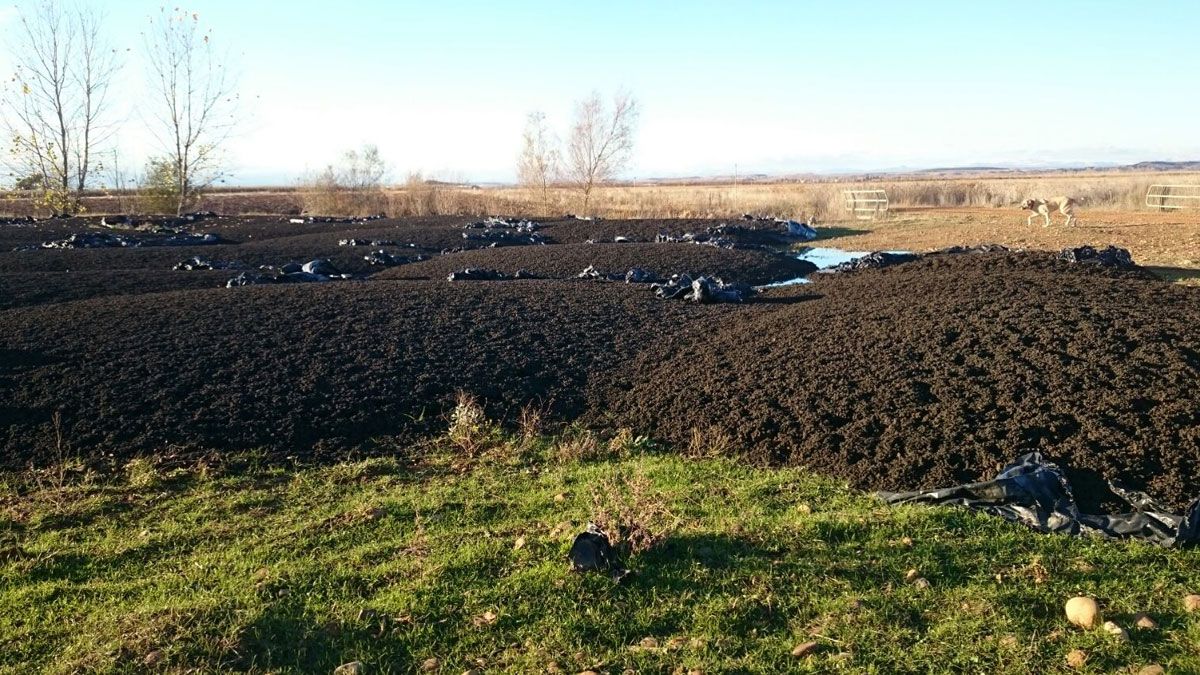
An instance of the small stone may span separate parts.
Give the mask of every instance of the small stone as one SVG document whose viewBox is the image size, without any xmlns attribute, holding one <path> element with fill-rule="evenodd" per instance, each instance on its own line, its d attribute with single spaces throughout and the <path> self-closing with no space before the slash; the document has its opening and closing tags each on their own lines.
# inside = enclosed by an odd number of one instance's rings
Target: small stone
<svg viewBox="0 0 1200 675">
<path fill-rule="evenodd" d="M 585 671 L 581 671 L 578 675 L 598 675 L 600 674 L 593 670 L 583 670 Z"/>
<path fill-rule="evenodd" d="M 1079 649 L 1075 649 L 1066 654 L 1066 662 L 1069 667 L 1073 669 L 1080 669 L 1084 667 L 1087 660 L 1087 653 Z"/>
<path fill-rule="evenodd" d="M 805 503 L 801 503 L 796 507 L 798 512 L 803 515 L 808 515 L 812 513 L 812 508 L 809 504 Z"/>
<path fill-rule="evenodd" d="M 921 576 L 919 571 L 914 568 L 907 571 L 904 578 L 906 582 L 912 583 Z"/>
<path fill-rule="evenodd" d="M 364 666 L 359 660 L 339 665 L 333 672 L 334 675 L 361 675 L 364 671 Z"/>
<path fill-rule="evenodd" d="M 1094 599 L 1084 596 L 1076 596 L 1067 601 L 1065 608 L 1066 616 L 1071 623 L 1086 629 L 1090 629 L 1094 627 L 1099 616 L 1098 605 Z"/>
<path fill-rule="evenodd" d="M 1147 630 L 1154 630 L 1158 628 L 1158 625 L 1156 621 L 1146 613 L 1142 612 L 1143 613 L 1137 613 L 1134 617 L 1134 623 L 1137 628 Z"/>
<path fill-rule="evenodd" d="M 1129 641 L 1129 635 L 1123 628 L 1114 622 L 1110 621 L 1105 621 L 1102 626 L 1104 630 L 1118 639 L 1123 642 Z"/>
<path fill-rule="evenodd" d="M 423 661 L 421 665 L 421 670 L 427 672 L 433 671 L 438 669 L 440 663 L 439 659 L 431 657 Z"/>
<path fill-rule="evenodd" d="M 1165 669 L 1161 666 L 1157 664 L 1150 664 L 1138 670 L 1137 675 L 1165 675 Z"/>
<path fill-rule="evenodd" d="M 155 665 L 162 661 L 164 656 L 163 652 L 160 650 L 153 650 L 146 654 L 142 661 L 144 665 L 151 666 Z"/>
<path fill-rule="evenodd" d="M 514 550 L 519 550 L 523 548 L 526 544 L 526 540 L 524 536 L 520 536 L 515 540 L 514 545 Z"/>
<path fill-rule="evenodd" d="M 554 674 L 561 673 L 562 669 L 557 662 L 551 660 L 546 666 L 546 672 Z"/>
<path fill-rule="evenodd" d="M 557 493 L 554 497 L 554 501 L 557 503 L 563 503 L 566 499 L 566 493 Z"/>
<path fill-rule="evenodd" d="M 1194 594 L 1186 595 L 1183 600 L 1185 610 L 1190 613 L 1200 611 L 1200 595 Z"/>
<path fill-rule="evenodd" d="M 908 547 L 912 547 L 914 543 L 912 537 L 906 536 L 901 538 L 900 542 L 902 546 Z"/>
<path fill-rule="evenodd" d="M 489 610 L 474 618 L 472 622 L 477 628 L 494 624 L 499 617 L 496 613 Z"/>
<path fill-rule="evenodd" d="M 819 647 L 819 643 L 814 641 L 810 641 L 798 645 L 792 650 L 791 655 L 798 658 L 804 658 L 809 656 L 816 652 Z"/>
<path fill-rule="evenodd" d="M 675 636 L 668 640 L 666 647 L 669 649 L 678 649 L 684 647 L 688 642 L 688 638 L 681 636 Z"/>
<path fill-rule="evenodd" d="M 644 649 L 653 649 L 658 648 L 659 644 L 655 638 L 651 637 L 646 637 L 639 642 L 639 646 Z"/>
</svg>

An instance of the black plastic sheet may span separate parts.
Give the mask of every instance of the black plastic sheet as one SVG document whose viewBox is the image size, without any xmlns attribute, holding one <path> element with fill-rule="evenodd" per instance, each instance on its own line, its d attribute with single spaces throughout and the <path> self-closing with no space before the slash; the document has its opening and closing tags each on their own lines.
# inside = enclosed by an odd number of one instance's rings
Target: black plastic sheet
<svg viewBox="0 0 1200 675">
<path fill-rule="evenodd" d="M 1065 534 L 1074 536 L 1093 535 L 1114 539 L 1137 539 L 1168 547 L 1180 547 L 1193 544 L 1200 540 L 1200 499 L 1193 500 L 1183 515 L 1171 513 L 1144 493 L 1110 482 L 1109 488 L 1132 508 L 1131 512 L 1111 514 L 1090 514 L 1080 512 L 1069 481 L 1058 466 L 1045 460 L 1039 452 L 1030 452 L 1006 467 L 992 480 L 933 490 L 901 493 L 882 492 L 877 495 L 889 504 L 931 504 L 964 506 L 1026 525 L 1040 532 Z"/>
</svg>

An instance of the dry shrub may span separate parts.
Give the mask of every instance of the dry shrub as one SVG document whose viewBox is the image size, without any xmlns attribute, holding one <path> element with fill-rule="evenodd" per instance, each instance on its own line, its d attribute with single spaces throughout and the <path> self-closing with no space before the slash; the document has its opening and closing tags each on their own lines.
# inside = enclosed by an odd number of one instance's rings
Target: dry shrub
<svg viewBox="0 0 1200 675">
<path fill-rule="evenodd" d="M 368 144 L 357 150 L 349 150 L 342 155 L 337 164 L 330 164 L 322 172 L 302 180 L 298 194 L 303 211 L 311 215 L 349 217 L 359 217 L 384 213 L 389 201 L 382 185 L 389 169 L 376 146 Z"/>
<path fill-rule="evenodd" d="M 626 457 L 645 453 L 653 449 L 653 441 L 647 436 L 634 434 L 630 428 L 622 427 L 607 441 L 607 450 L 610 455 L 616 457 Z"/>
<path fill-rule="evenodd" d="M 155 486 L 161 478 L 157 467 L 151 459 L 143 457 L 138 457 L 127 462 L 124 467 L 128 484 L 135 488 L 147 488 Z"/>
<path fill-rule="evenodd" d="M 496 444 L 499 439 L 499 429 L 487 416 L 485 411 L 477 398 L 467 392 L 459 392 L 453 409 L 451 413 L 446 437 L 455 446 L 469 457 L 475 457 Z"/>
<path fill-rule="evenodd" d="M 564 463 L 569 462 L 588 462 L 607 458 L 609 455 L 607 446 L 601 443 L 595 434 L 590 430 L 579 428 L 575 428 L 564 432 L 554 449 L 554 454 L 557 460 Z"/>
<path fill-rule="evenodd" d="M 627 553 L 640 553 L 650 549 L 670 536 L 678 526 L 678 518 L 669 510 L 665 497 L 654 490 L 650 481 L 643 473 L 637 473 L 631 477 L 624 476 L 602 480 L 592 491 L 592 521 L 609 537 L 610 543 Z"/>
<path fill-rule="evenodd" d="M 526 443 L 531 442 L 543 434 L 545 427 L 545 420 L 546 412 L 543 406 L 531 402 L 524 405 L 521 409 L 517 420 L 518 430 L 521 440 Z"/>
<path fill-rule="evenodd" d="M 318 176 L 303 185 L 298 195 L 302 213 L 318 216 L 353 217 L 362 217 L 386 213 L 389 202 L 388 197 L 382 190 L 356 189 L 342 187 L 330 180 L 328 176 Z"/>
<path fill-rule="evenodd" d="M 734 449 L 734 440 L 729 434 L 719 427 L 715 426 L 693 427 L 685 452 L 686 456 L 694 458 L 706 458 L 727 457 L 731 455 Z"/>
</svg>

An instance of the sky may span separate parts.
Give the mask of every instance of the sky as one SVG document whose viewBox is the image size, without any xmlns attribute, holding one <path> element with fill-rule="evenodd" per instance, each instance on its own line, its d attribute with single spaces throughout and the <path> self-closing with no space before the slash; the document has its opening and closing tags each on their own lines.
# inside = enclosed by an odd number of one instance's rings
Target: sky
<svg viewBox="0 0 1200 675">
<path fill-rule="evenodd" d="M 188 6 L 213 33 L 214 45 L 239 75 L 239 126 L 226 145 L 233 183 L 286 184 L 364 143 L 378 144 L 397 181 L 414 171 L 448 180 L 512 182 L 526 114 L 542 110 L 559 136 L 568 134 L 574 102 L 596 91 L 607 97 L 622 88 L 637 99 L 641 115 L 627 178 L 846 172 L 973 165 L 1039 166 L 1200 159 L 1200 90 L 1193 79 L 1200 57 L 1194 0 L 941 2 L 720 1 L 480 2 L 197 0 Z M 160 3 L 111 0 L 102 3 L 107 34 L 123 55 L 118 117 L 122 157 L 144 158 L 155 150 L 146 128 L 148 99 L 141 32 Z M 0 7 L 0 72 L 10 73 L 16 9 Z"/>
</svg>

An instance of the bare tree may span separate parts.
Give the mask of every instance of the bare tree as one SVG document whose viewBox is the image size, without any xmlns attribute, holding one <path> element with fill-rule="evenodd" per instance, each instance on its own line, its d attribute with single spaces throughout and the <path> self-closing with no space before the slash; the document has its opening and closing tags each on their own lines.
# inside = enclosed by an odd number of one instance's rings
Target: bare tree
<svg viewBox="0 0 1200 675">
<path fill-rule="evenodd" d="M 548 205 L 548 189 L 558 173 L 560 156 L 555 139 L 547 127 L 544 112 L 533 112 L 528 115 L 523 137 L 523 144 L 518 163 L 518 181 L 524 186 L 540 190 L 544 206 Z"/>
<path fill-rule="evenodd" d="M 594 92 L 591 96 L 576 104 L 575 120 L 568 143 L 566 173 L 569 180 L 583 193 L 583 211 L 587 210 L 592 192 L 596 186 L 612 180 L 624 169 L 628 162 L 633 148 L 633 136 L 638 114 L 637 102 L 627 92 L 619 92 L 614 96 L 612 110 L 607 110 L 598 92 Z"/>
<path fill-rule="evenodd" d="M 116 53 L 104 41 L 101 34 L 102 16 L 82 6 L 66 6 L 54 0 L 44 0 L 20 16 L 12 49 L 16 71 L 10 83 L 14 91 L 4 96 L 5 126 L 12 144 L 8 162 L 11 171 L 18 179 L 36 177 L 42 205 L 56 214 L 75 213 L 80 207 L 81 194 L 92 179 L 99 150 L 110 138 L 113 127 L 104 123 L 109 86 L 118 68 Z"/>
<path fill-rule="evenodd" d="M 211 30 L 203 30 L 197 13 L 179 9 L 170 12 L 164 7 L 157 17 L 152 18 L 150 30 L 144 36 L 150 70 L 150 87 L 155 101 L 153 118 L 146 120 L 161 146 L 162 159 L 168 163 L 176 199 L 176 213 L 180 214 L 197 201 L 202 191 L 224 176 L 222 146 L 233 128 L 236 103 L 236 86 L 222 59 L 214 55 Z"/>
</svg>

